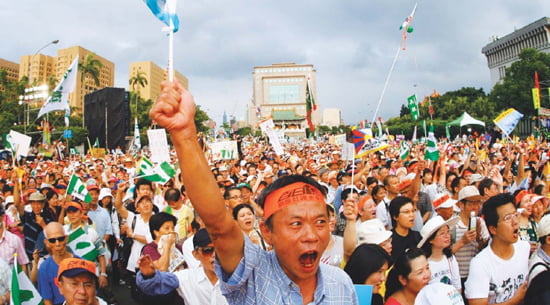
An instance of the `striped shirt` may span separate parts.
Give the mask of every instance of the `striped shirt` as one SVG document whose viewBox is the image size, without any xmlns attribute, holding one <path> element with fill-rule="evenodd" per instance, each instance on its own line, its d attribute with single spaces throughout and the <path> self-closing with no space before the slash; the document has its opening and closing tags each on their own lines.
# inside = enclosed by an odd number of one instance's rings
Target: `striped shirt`
<svg viewBox="0 0 550 305">
<path fill-rule="evenodd" d="M 0 258 L 8 262 L 11 267 L 14 262 L 14 254 L 17 253 L 18 261 L 19 265 L 24 265 L 29 263 L 29 260 L 25 252 L 25 249 L 21 238 L 14 234 L 4 229 L 2 234 L 0 237 Z"/>
<path fill-rule="evenodd" d="M 470 263 L 472 259 L 480 250 L 478 247 L 478 242 L 475 240 L 470 243 L 466 245 L 461 248 L 454 254 L 458 263 L 461 278 L 467 278 L 469 273 L 470 267 Z M 468 226 L 466 226 L 460 219 L 454 228 L 455 234 L 455 242 L 460 240 L 468 230 Z M 488 232 L 484 221 L 481 218 L 481 237 L 485 240 L 489 238 L 490 236 Z"/>
<path fill-rule="evenodd" d="M 245 236 L 244 255 L 239 264 L 231 275 L 225 273 L 216 258 L 215 270 L 220 280 L 222 293 L 226 298 L 229 304 L 249 305 L 256 304 L 264 305 L 303 304 L 299 286 L 289 279 L 279 264 L 275 251 L 266 252 L 259 246 L 252 243 L 249 238 Z M 334 305 L 343 304 L 358 305 L 358 300 L 351 280 L 343 270 L 321 263 L 317 272 L 317 283 L 312 304 Z"/>
<path fill-rule="evenodd" d="M 2 296 L 9 292 L 10 292 L 11 288 L 10 286 L 11 274 L 11 269 L 10 267 L 6 261 L 0 258 L 0 296 Z M 9 297 L 8 300 L 9 302 Z"/>
<path fill-rule="evenodd" d="M 32 212 L 25 212 L 22 218 L 23 225 L 23 232 L 25 239 L 25 250 L 29 260 L 32 260 L 32 254 L 35 249 L 35 245 L 37 241 L 43 230 L 43 229 L 36 221 L 36 215 Z M 53 221 L 53 217 L 51 217 L 50 213 L 46 212 L 42 212 L 41 215 L 43 218 L 45 223 L 47 224 L 52 221 Z"/>
</svg>

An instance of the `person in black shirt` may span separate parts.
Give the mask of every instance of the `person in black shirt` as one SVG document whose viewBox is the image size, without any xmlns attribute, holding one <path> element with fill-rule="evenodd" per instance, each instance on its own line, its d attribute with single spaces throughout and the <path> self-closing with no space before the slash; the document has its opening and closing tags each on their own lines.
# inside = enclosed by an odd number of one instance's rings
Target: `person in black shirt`
<svg viewBox="0 0 550 305">
<path fill-rule="evenodd" d="M 422 238 L 421 237 L 420 233 L 411 229 L 414 225 L 416 208 L 410 198 L 404 196 L 400 196 L 395 198 L 390 202 L 389 209 L 393 227 L 392 232 L 392 259 L 394 260 L 405 252 L 406 249 L 415 248 Z"/>
</svg>

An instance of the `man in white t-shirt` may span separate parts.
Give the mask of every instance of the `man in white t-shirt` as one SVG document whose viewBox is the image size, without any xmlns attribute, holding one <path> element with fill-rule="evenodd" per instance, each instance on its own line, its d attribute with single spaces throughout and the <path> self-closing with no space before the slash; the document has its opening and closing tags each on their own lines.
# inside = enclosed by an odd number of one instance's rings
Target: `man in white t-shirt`
<svg viewBox="0 0 550 305">
<path fill-rule="evenodd" d="M 519 219 L 513 197 L 508 194 L 499 194 L 488 199 L 483 206 L 482 213 L 491 236 L 492 240 L 490 244 L 472 259 L 468 278 L 465 284 L 465 295 L 471 305 L 502 304 L 522 304 L 527 288 L 527 279 L 530 245 L 523 241 L 518 241 L 519 233 Z"/>
</svg>

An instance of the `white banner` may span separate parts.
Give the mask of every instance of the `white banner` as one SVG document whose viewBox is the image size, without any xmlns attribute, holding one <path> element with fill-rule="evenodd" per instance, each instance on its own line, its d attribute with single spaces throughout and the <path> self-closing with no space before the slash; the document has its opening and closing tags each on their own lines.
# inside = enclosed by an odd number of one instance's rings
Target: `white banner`
<svg viewBox="0 0 550 305">
<path fill-rule="evenodd" d="M 211 154 L 213 160 L 224 160 L 239 159 L 237 147 L 237 141 L 224 141 L 222 142 L 215 142 L 210 144 Z"/>
<path fill-rule="evenodd" d="M 169 148 L 167 140 L 166 130 L 162 128 L 160 129 L 151 129 L 147 130 L 147 134 L 149 142 L 149 149 L 151 152 L 151 156 L 150 160 L 155 163 L 162 163 L 163 161 L 170 162 L 170 157 Z"/>
<path fill-rule="evenodd" d="M 14 149 L 17 153 L 16 159 L 20 156 L 24 156 L 25 157 L 28 155 L 32 138 L 31 137 L 13 130 L 10 130 L 9 135 L 11 136 L 12 142 L 15 146 Z"/>
</svg>

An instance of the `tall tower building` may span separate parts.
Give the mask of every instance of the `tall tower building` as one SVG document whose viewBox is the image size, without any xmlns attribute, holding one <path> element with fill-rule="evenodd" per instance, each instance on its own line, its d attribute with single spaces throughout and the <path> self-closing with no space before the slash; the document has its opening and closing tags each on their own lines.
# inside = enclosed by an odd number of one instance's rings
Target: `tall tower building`
<svg viewBox="0 0 550 305">
<path fill-rule="evenodd" d="M 50 77 L 54 77 L 56 73 L 56 58 L 54 57 L 42 54 L 37 54 L 33 55 L 25 55 L 20 58 L 19 69 L 19 79 L 23 78 L 24 76 L 28 76 L 29 84 L 34 85 L 40 85 L 46 83 Z"/>
<path fill-rule="evenodd" d="M 5 70 L 6 72 L 6 76 L 7 80 L 11 82 L 16 81 L 19 79 L 19 64 L 17 63 L 6 60 L 0 58 L 0 70 Z M 0 83 L 0 91 L 6 90 L 4 89 Z"/>
<path fill-rule="evenodd" d="M 307 113 L 306 106 L 306 85 L 309 81 L 309 88 L 318 106 L 316 90 L 316 71 L 311 64 L 307 64 L 301 65 L 293 63 L 277 63 L 270 66 L 260 66 L 254 67 L 253 76 L 253 99 L 248 111 L 248 121 L 250 125 L 255 126 L 259 121 L 271 116 L 277 128 L 284 130 L 285 135 L 292 137 L 304 137 L 307 126 L 306 117 Z M 320 121 L 320 110 L 312 112 L 312 120 L 314 125 L 318 125 Z"/>
<path fill-rule="evenodd" d="M 69 95 L 70 101 L 70 106 L 75 109 L 73 111 L 82 113 L 84 108 L 84 96 L 89 93 L 102 88 L 114 86 L 114 63 L 96 54 L 93 58 L 101 62 L 103 66 L 99 70 L 99 85 L 96 85 L 92 77 L 86 74 L 82 81 L 82 73 L 80 70 L 76 82 L 75 90 Z M 74 59 L 74 58 L 78 57 L 81 63 L 85 62 L 86 55 L 93 52 L 80 46 L 74 46 L 64 49 L 60 49 L 57 54 L 55 76 L 58 81 L 62 78 L 64 74 Z"/>
<path fill-rule="evenodd" d="M 166 70 L 160 67 L 151 61 L 142 61 L 140 62 L 134 62 L 130 63 L 129 72 L 129 79 L 137 75 L 140 70 L 144 72 L 143 76 L 147 79 L 147 84 L 143 87 L 136 86 L 135 91 L 139 92 L 139 96 L 147 101 L 148 99 L 155 100 L 160 94 L 160 83 L 167 78 L 166 76 Z M 175 77 L 180 83 L 184 88 L 188 89 L 188 79 L 178 71 L 175 71 Z M 129 90 L 134 91 L 130 84 Z"/>
</svg>

